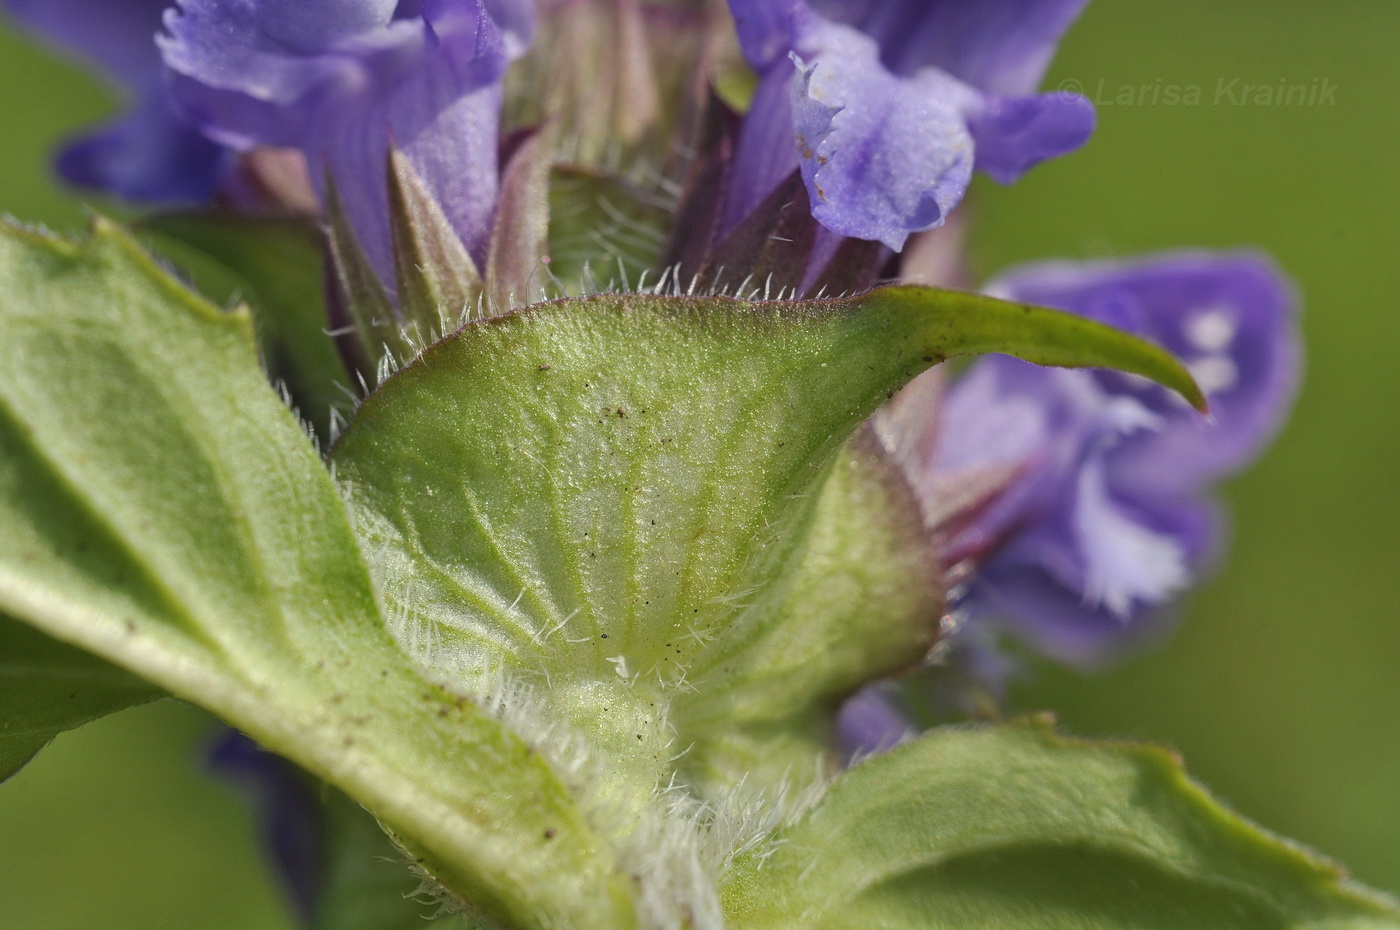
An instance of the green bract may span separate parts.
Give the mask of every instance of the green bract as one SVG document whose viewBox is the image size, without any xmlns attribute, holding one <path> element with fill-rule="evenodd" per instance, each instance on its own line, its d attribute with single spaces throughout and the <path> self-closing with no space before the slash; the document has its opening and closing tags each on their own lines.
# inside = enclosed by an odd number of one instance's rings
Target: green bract
<svg viewBox="0 0 1400 930">
<path fill-rule="evenodd" d="M 995 728 L 937 731 L 853 767 L 803 819 L 776 832 L 773 848 L 736 864 L 725 903 L 737 926 L 757 928 L 919 927 L 935 930 L 1163 928 L 1359 930 L 1397 926 L 1393 903 L 1342 881 L 1341 870 L 1257 830 L 1220 807 L 1185 777 L 1175 757 L 1156 747 L 1084 743 L 1057 739 L 1044 721 Z"/>
<path fill-rule="evenodd" d="M 1063 926 L 1400 926 L 1389 905 L 1339 883 L 1336 873 L 1219 810 L 1159 752 L 1063 744 L 1031 727 L 937 733 L 836 776 L 831 727 L 837 702 L 863 683 L 919 663 L 935 639 L 942 595 L 925 526 L 866 417 L 912 376 L 951 355 L 1007 351 L 1044 364 L 1113 366 L 1155 378 L 1200 402 L 1189 376 L 1162 350 L 1079 318 L 954 292 L 898 287 L 840 301 L 775 302 L 617 294 L 558 301 L 468 326 L 424 352 L 367 398 L 326 463 L 265 379 L 247 311 L 222 312 L 178 286 L 113 225 L 102 222 L 78 244 L 8 227 L 0 235 L 0 609 L 0 775 L 8 774 L 55 732 L 163 691 L 205 707 L 331 784 L 369 811 L 473 926 L 517 928 Z M 374 858 L 391 848 L 362 813 L 336 795 L 329 808 L 334 857 L 322 930 L 385 930 L 414 924 L 419 908 Z M 326 343 L 291 366 L 329 397 Z M 525 262 L 503 258 L 470 286 L 505 291 Z M 420 288 L 418 314 L 471 276 Z M 165 232 L 221 252 L 216 236 L 189 226 Z M 296 298 L 261 293 L 267 313 L 286 313 Z M 401 252 L 433 251 L 432 241 L 401 242 Z M 256 286 L 259 272 L 223 263 Z"/>
</svg>

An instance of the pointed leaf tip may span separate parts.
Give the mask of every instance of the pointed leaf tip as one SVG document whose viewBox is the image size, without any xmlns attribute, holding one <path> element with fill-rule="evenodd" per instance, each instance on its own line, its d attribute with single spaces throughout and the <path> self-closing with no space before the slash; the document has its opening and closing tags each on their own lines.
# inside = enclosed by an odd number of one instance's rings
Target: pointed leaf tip
<svg viewBox="0 0 1400 930">
<path fill-rule="evenodd" d="M 946 346 L 942 358 L 981 354 L 1008 354 L 1042 366 L 1078 368 L 1109 368 L 1145 377 L 1181 395 L 1192 407 L 1204 415 L 1210 413 L 1207 399 L 1191 374 L 1177 358 L 1157 344 L 1109 326 L 1067 312 L 975 294 L 921 286 L 891 286 L 843 301 L 871 313 L 894 316 L 907 315 L 923 333 Z"/>
</svg>

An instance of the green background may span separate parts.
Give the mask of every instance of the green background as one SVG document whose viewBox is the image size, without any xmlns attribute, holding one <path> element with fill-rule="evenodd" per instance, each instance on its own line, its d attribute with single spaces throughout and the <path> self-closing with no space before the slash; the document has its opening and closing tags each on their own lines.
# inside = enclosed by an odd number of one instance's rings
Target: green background
<svg viewBox="0 0 1400 930">
<path fill-rule="evenodd" d="M 1400 598 L 1400 495 L 1395 492 L 1400 435 L 1400 259 L 1400 3 L 1372 0 L 1331 7 L 1302 0 L 1263 2 L 1097 0 L 1065 44 L 1047 86 L 1076 86 L 1100 100 L 1098 135 L 1082 153 L 1040 168 L 1011 190 L 978 183 L 976 267 L 986 274 L 1013 262 L 1056 256 L 1104 258 L 1180 246 L 1256 246 L 1271 252 L 1296 279 L 1304 297 L 1308 360 L 1305 386 L 1294 420 L 1265 460 L 1225 491 L 1235 516 L 1235 541 L 1223 571 L 1194 597 L 1181 632 L 1154 653 L 1090 677 L 1039 665 L 1012 696 L 1016 709 L 1054 708 L 1072 732 L 1150 738 L 1179 748 L 1194 773 L 1242 812 L 1345 862 L 1365 882 L 1400 893 L 1400 626 L 1395 605 Z M 64 736 L 0 792 L 0 925 L 9 930 L 88 927 L 268 930 L 291 926 L 257 852 L 253 828 L 236 795 L 202 774 L 198 755 L 213 730 L 197 711 L 165 701 Z M 47 150 L 64 132 L 111 112 L 112 101 L 86 77 L 0 31 L 0 211 L 68 230 L 82 225 L 86 207 L 56 190 L 47 173 Z M 1216 101 L 1217 86 L 1328 83 L 1335 86 L 1333 105 L 1282 107 Z M 1161 102 L 1169 85 L 1201 87 L 1199 104 L 1170 106 Z M 1113 103 L 1125 84 L 1140 89 L 1141 103 Z"/>
</svg>

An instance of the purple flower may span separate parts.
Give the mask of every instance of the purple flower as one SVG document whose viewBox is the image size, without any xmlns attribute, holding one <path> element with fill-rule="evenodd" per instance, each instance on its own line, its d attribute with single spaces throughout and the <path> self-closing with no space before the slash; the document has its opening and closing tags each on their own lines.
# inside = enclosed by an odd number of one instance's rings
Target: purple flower
<svg viewBox="0 0 1400 930">
<path fill-rule="evenodd" d="M 882 683 L 862 689 L 844 703 L 838 713 L 836 722 L 837 738 L 846 761 L 855 761 L 864 755 L 886 751 L 916 736 L 918 732 L 901 706 L 903 702 L 890 684 Z"/>
<path fill-rule="evenodd" d="M 167 34 L 158 41 L 173 76 L 172 90 L 184 113 L 213 138 L 240 150 L 262 145 L 293 147 L 305 153 L 315 181 L 324 189 L 329 171 L 365 251 L 386 281 L 393 280 L 386 171 L 390 145 L 400 149 L 474 258 L 483 263 L 498 185 L 498 146 L 501 81 L 508 63 L 526 48 L 532 21 L 527 0 L 187 0 L 166 15 Z"/>
<path fill-rule="evenodd" d="M 208 760 L 211 769 L 243 790 L 253 807 L 263 842 L 275 865 L 275 871 L 304 922 L 309 924 L 321 892 L 324 851 L 323 825 L 315 782 L 290 762 L 265 750 L 250 738 L 234 730 L 228 730 L 209 751 Z"/>
<path fill-rule="evenodd" d="M 1211 401 L 1212 417 L 1202 418 L 1163 388 L 1118 372 L 1045 369 L 1000 355 L 981 360 L 945 394 L 936 446 L 921 467 L 942 477 L 1008 469 L 1015 475 L 1004 492 L 950 543 L 950 558 L 978 565 L 960 606 L 971 622 L 1001 624 L 1053 658 L 1078 663 L 1097 661 L 1143 635 L 1168 604 L 1200 575 L 1216 548 L 1221 519 L 1208 493 L 1213 483 L 1244 466 L 1274 436 L 1292 400 L 1301 362 L 1291 291 L 1269 261 L 1250 255 L 1175 254 L 1118 265 L 1047 264 L 1018 269 L 990 286 L 992 294 L 1068 310 L 1155 340 L 1184 359 Z"/>
<path fill-rule="evenodd" d="M 937 650 L 937 657 L 910 683 L 883 681 L 865 687 L 843 702 L 836 719 L 836 741 L 846 763 L 853 763 L 866 755 L 886 751 L 918 735 L 924 723 L 931 726 L 981 719 L 995 719 L 1005 699 L 1008 684 L 1019 676 L 1020 665 L 995 642 L 990 629 L 971 627 L 944 641 Z"/>
<path fill-rule="evenodd" d="M 1032 165 L 1079 148 L 1093 131 L 1094 113 L 1087 99 L 1071 94 L 1033 95 L 1061 35 L 1082 9 L 1084 0 L 730 0 L 745 57 L 761 79 L 740 137 L 722 227 L 732 229 L 787 175 L 800 168 L 816 218 L 833 234 L 881 242 L 898 252 L 909 234 L 939 226 L 965 192 L 975 166 L 1002 183 L 1011 183 Z"/>
<path fill-rule="evenodd" d="M 68 144 L 57 157 L 58 174 L 74 185 L 107 191 L 130 200 L 166 203 L 201 202 L 212 198 L 229 164 L 228 152 L 178 115 L 169 98 L 155 36 L 169 0 L 0 0 L 8 12 L 25 25 L 97 65 L 109 79 L 125 87 L 135 101 L 125 116 Z"/>
</svg>

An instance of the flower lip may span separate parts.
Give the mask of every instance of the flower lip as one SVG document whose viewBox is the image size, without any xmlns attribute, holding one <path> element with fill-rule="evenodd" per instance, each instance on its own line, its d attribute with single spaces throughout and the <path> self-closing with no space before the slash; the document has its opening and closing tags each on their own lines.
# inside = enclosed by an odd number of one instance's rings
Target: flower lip
<svg viewBox="0 0 1400 930">
<path fill-rule="evenodd" d="M 153 39 L 169 0 L 0 0 L 0 6 L 22 25 L 96 65 L 109 81 L 122 85 L 135 101 L 127 113 L 106 125 L 80 135 L 66 143 L 57 157 L 57 171 L 65 181 L 80 187 L 105 191 L 130 200 L 170 204 L 204 203 L 213 197 L 232 162 L 226 151 L 181 117 L 169 100 L 160 57 Z"/>
<path fill-rule="evenodd" d="M 1154 384 L 1110 371 L 1049 371 L 995 355 L 982 360 L 946 392 L 936 453 L 925 466 L 935 475 L 995 467 L 1020 469 L 1007 491 L 950 545 L 981 554 L 983 560 L 962 606 L 974 620 L 1005 626 L 1046 654 L 1064 661 L 1093 664 L 1162 626 L 1163 609 L 1204 572 L 1219 548 L 1222 520 L 1209 496 L 1211 484 L 1249 463 L 1276 433 L 1297 389 L 1300 356 L 1293 291 L 1270 261 L 1251 253 L 1182 252 L 1112 263 L 1050 262 L 1014 270 L 990 285 L 988 291 L 1008 299 L 1055 306 L 1152 339 L 1177 354 L 1195 372 L 1212 403 L 1213 417 L 1203 418 Z"/>
<path fill-rule="evenodd" d="M 1032 95 L 1063 32 L 1083 8 L 1084 0 L 899 0 L 878 4 L 855 0 L 730 0 L 743 53 L 760 75 L 760 90 L 740 140 L 726 212 L 726 228 L 734 228 L 792 168 L 800 165 L 817 219 L 837 235 L 877 241 L 898 252 L 911 233 L 937 228 L 964 196 L 975 166 L 1002 183 L 1012 183 L 1033 165 L 1080 148 L 1095 128 L 1093 106 L 1080 95 Z M 777 83 L 787 86 L 792 138 L 779 138 L 787 121 L 774 113 Z"/>
<path fill-rule="evenodd" d="M 511 58 L 524 48 L 532 23 L 524 0 L 428 0 L 407 6 L 378 0 L 342 21 L 336 13 L 346 0 L 326 0 L 300 7 L 292 0 L 271 4 L 247 0 L 185 0 L 180 9 L 168 11 L 159 45 L 172 75 L 172 91 L 187 116 L 210 136 L 236 148 L 283 146 L 302 150 L 321 193 L 329 172 L 365 253 L 389 290 L 395 288 L 386 183 L 389 145 L 401 151 L 475 261 L 484 261 L 499 182 L 498 141 L 502 78 Z"/>
</svg>

